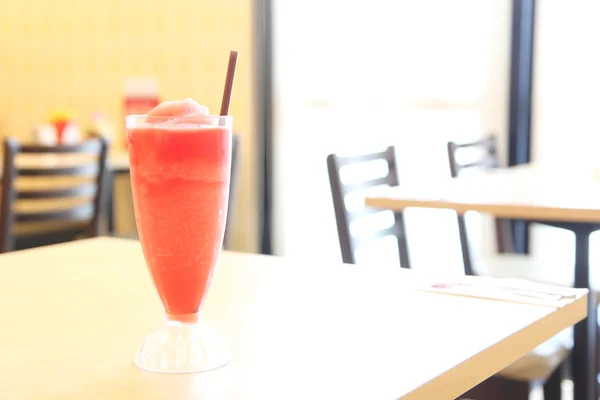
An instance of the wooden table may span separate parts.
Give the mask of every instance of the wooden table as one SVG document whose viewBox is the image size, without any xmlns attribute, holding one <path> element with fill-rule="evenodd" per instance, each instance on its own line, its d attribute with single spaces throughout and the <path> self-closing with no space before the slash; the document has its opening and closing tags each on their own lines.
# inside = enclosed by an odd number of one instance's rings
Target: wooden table
<svg viewBox="0 0 600 400">
<path fill-rule="evenodd" d="M 558 307 L 501 301 L 418 291 L 421 275 L 402 269 L 382 271 L 350 265 L 294 262 L 281 258 L 225 252 L 220 259 L 203 316 L 225 336 L 233 351 L 233 362 L 225 368 L 202 374 L 167 375 L 145 372 L 134 366 L 132 359 L 146 333 L 161 323 L 162 308 L 150 280 L 138 241 L 101 238 L 0 255 L 0 308 L 0 397 L 8 399 L 283 399 L 329 398 L 334 399 L 453 399 L 511 363 L 553 335 L 585 317 L 587 290 L 578 291 L 576 299 Z"/>
<path fill-rule="evenodd" d="M 412 207 L 451 209 L 461 213 L 471 210 L 491 214 L 500 218 L 522 219 L 568 229 L 576 234 L 575 287 L 590 288 L 589 273 L 589 235 L 600 228 L 600 171 L 582 168 L 568 171 L 549 165 L 528 165 L 517 167 L 493 170 L 441 182 L 424 183 L 420 186 L 389 188 L 366 195 L 365 204 L 374 207 L 399 211 Z M 597 399 L 596 332 L 596 304 L 594 296 L 589 296 L 589 318 L 575 327 L 574 371 L 575 399 L 588 400 Z"/>
<path fill-rule="evenodd" d="M 568 172 L 549 167 L 525 166 L 491 170 L 468 176 L 434 182 L 424 182 L 418 186 L 408 187 L 404 186 L 382 190 L 366 197 L 365 201 L 367 205 L 379 208 L 401 210 L 408 207 L 418 207 L 451 209 L 461 213 L 472 210 L 491 214 L 503 218 L 534 220 L 556 222 L 561 221 L 570 223 L 575 222 L 600 224 L 600 180 L 593 170 L 582 169 L 576 172 Z"/>
</svg>

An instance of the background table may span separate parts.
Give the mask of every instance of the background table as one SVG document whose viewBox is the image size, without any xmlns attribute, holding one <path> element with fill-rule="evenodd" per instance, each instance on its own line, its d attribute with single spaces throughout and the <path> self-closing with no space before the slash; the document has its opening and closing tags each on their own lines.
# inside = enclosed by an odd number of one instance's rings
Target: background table
<svg viewBox="0 0 600 400">
<path fill-rule="evenodd" d="M 567 229 L 574 232 L 576 238 L 575 287 L 590 288 L 589 271 L 589 235 L 600 228 L 600 172 L 591 168 L 574 168 L 567 170 L 548 165 L 528 165 L 517 167 L 491 170 L 441 182 L 430 183 L 424 182 L 421 186 L 388 188 L 366 196 L 364 204 L 377 208 L 401 211 L 409 207 L 442 208 L 464 213 L 471 210 L 491 214 L 499 218 L 522 219 Z M 575 399 L 597 400 L 596 338 L 597 334 L 596 296 L 589 296 L 589 315 L 586 321 L 579 324 L 575 327 L 574 370 Z"/>
<path fill-rule="evenodd" d="M 133 365 L 133 357 L 145 335 L 161 321 L 162 309 L 147 272 L 138 241 L 101 238 L 0 255 L 0 319 L 4 322 L 0 334 L 0 397 L 14 399 L 36 398 L 53 399 L 278 399 L 333 398 L 356 399 L 453 399 L 508 365 L 550 337 L 586 316 L 586 290 L 579 292 L 578 299 L 560 308 L 430 293 L 413 289 L 419 277 L 415 272 L 397 269 L 381 271 L 350 265 L 293 262 L 281 258 L 225 252 L 220 260 L 204 311 L 205 318 L 224 334 L 232 349 L 234 360 L 228 367 L 204 374 L 166 375 L 144 372 Z"/>
<path fill-rule="evenodd" d="M 493 214 L 502 218 L 523 219 L 555 222 L 562 221 L 570 223 L 576 222 L 600 224 L 600 171 L 582 168 L 568 171 L 548 166 L 525 165 L 516 167 L 495 169 L 470 175 L 466 174 L 458 178 L 432 182 L 424 182 L 416 186 L 401 186 L 369 195 L 365 199 L 367 205 L 387 209 L 401 209 L 409 207 L 419 207 L 451 209 L 463 213 L 471 210 Z"/>
</svg>

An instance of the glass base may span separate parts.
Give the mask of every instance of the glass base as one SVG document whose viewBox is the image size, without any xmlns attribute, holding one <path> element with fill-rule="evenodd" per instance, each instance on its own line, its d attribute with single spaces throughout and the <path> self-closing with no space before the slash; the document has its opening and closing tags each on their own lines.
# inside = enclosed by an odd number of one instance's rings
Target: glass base
<svg viewBox="0 0 600 400">
<path fill-rule="evenodd" d="M 206 323 L 198 321 L 194 322 L 180 322 L 167 318 L 165 326 L 150 333 L 143 342 L 134 360 L 136 366 L 147 371 L 163 373 L 191 373 L 208 371 L 223 367 L 232 361 L 231 353 L 225 340 L 216 330 Z"/>
</svg>

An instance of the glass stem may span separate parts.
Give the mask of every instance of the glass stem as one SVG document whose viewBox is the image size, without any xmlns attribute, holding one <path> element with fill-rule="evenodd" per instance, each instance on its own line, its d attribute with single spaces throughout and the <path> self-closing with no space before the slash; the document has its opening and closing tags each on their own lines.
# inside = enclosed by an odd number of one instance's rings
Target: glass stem
<svg viewBox="0 0 600 400">
<path fill-rule="evenodd" d="M 200 319 L 200 313 L 186 314 L 176 314 L 166 313 L 165 318 L 167 323 L 192 324 L 197 324 Z"/>
</svg>

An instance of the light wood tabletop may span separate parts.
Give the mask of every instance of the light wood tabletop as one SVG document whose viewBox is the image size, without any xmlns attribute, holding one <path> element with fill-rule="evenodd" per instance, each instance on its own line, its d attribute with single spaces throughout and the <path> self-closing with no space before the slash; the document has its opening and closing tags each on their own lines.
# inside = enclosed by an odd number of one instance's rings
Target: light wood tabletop
<svg viewBox="0 0 600 400">
<path fill-rule="evenodd" d="M 365 204 L 369 206 L 400 211 L 409 207 L 437 208 L 451 209 L 463 214 L 469 210 L 493 214 L 497 217 L 506 218 L 554 221 L 585 222 L 600 222 L 600 181 L 598 172 L 592 169 L 579 168 L 574 171 L 566 171 L 548 165 L 526 165 L 517 167 L 496 169 L 438 182 L 425 182 L 417 186 L 403 186 L 383 189 L 366 195 Z"/>
<path fill-rule="evenodd" d="M 317 398 L 376 399 L 453 399 L 495 373 L 560 331 L 585 317 L 586 290 L 576 290 L 577 298 L 556 307 L 432 293 L 414 289 L 419 276 L 408 270 L 379 271 L 350 265 L 327 265 L 289 261 L 281 258 L 225 252 L 220 260 L 204 311 L 204 317 L 224 335 L 233 350 L 233 362 L 225 368 L 202 374 L 167 375 L 144 372 L 133 365 L 133 357 L 146 334 L 161 324 L 162 308 L 146 269 L 138 241 L 100 238 L 0 255 L 0 320 L 0 398 L 13 399 L 294 399 Z"/>
<path fill-rule="evenodd" d="M 527 220 L 559 227 L 570 230 L 575 234 L 575 273 L 574 286 L 590 288 L 590 234 L 600 228 L 600 169 L 578 165 L 563 166 L 544 163 L 482 171 L 441 182 L 424 182 L 420 185 L 386 188 L 366 194 L 365 205 L 377 208 L 399 211 L 412 207 L 450 209 L 462 214 L 469 211 L 488 213 L 500 218 Z M 573 376 L 575 399 L 595 399 L 597 387 L 596 345 L 597 341 L 596 304 L 595 296 L 590 296 L 588 300 L 591 312 L 586 320 L 575 327 L 573 352 L 574 364 Z"/>
</svg>

